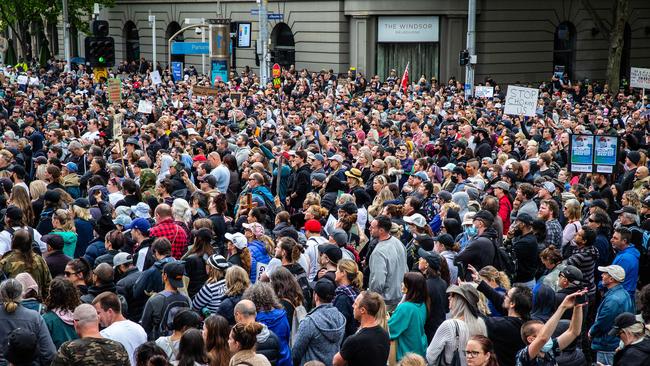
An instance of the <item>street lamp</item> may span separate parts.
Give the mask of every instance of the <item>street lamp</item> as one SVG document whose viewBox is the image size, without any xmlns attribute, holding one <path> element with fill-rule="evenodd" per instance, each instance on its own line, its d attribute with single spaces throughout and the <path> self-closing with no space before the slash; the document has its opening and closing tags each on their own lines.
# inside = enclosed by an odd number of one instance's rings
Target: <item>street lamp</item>
<svg viewBox="0 0 650 366">
<path fill-rule="evenodd" d="M 152 70 L 156 70 L 157 62 L 157 56 L 156 35 L 156 20 L 155 15 L 151 15 L 151 11 L 149 9 L 149 13 L 148 20 L 149 24 L 152 28 Z"/>
</svg>

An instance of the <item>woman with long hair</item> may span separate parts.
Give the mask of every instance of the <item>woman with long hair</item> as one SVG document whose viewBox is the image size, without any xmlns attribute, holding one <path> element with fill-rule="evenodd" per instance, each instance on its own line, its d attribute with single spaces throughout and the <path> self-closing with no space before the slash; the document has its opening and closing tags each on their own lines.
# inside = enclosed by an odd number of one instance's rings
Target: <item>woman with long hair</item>
<svg viewBox="0 0 650 366">
<path fill-rule="evenodd" d="M 88 287 L 92 282 L 91 272 L 92 268 L 91 266 L 85 258 L 76 258 L 67 263 L 64 273 L 65 278 L 69 280 L 76 286 L 79 291 L 81 295 L 88 294 Z"/>
<path fill-rule="evenodd" d="M 209 366 L 228 366 L 231 356 L 228 344 L 230 329 L 228 322 L 225 318 L 218 315 L 212 315 L 207 317 L 204 322 L 203 335 L 209 360 Z"/>
<path fill-rule="evenodd" d="M 185 230 L 187 237 L 190 237 L 191 233 L 189 226 L 192 218 L 192 213 L 190 205 L 185 199 L 179 198 L 173 199 L 172 208 L 172 215 L 175 223 Z"/>
<path fill-rule="evenodd" d="M 292 335 L 292 342 L 293 340 L 293 336 L 297 331 L 298 322 L 303 319 L 298 319 L 294 316 L 296 308 L 300 306 L 307 308 L 305 305 L 308 299 L 305 296 L 294 274 L 292 274 L 290 270 L 283 266 L 274 270 L 270 276 L 270 283 L 280 302 L 286 311 L 287 317 Z M 308 288 L 307 289 L 307 295 L 310 295 Z M 304 278 L 307 278 L 305 273 Z"/>
<path fill-rule="evenodd" d="M 255 346 L 257 342 L 257 335 L 261 333 L 264 328 L 262 324 L 255 322 L 246 324 L 238 323 L 231 330 L 228 341 L 229 349 L 232 355 L 233 355 L 230 361 L 231 366 L 241 365 L 262 366 L 271 366 L 271 364 L 266 357 L 255 352 Z"/>
<path fill-rule="evenodd" d="M 219 307 L 226 293 L 226 287 L 225 274 L 230 265 L 223 256 L 217 254 L 213 254 L 206 261 L 205 269 L 208 275 L 207 280 L 204 284 L 192 299 L 192 307 L 203 314 L 214 314 Z"/>
<path fill-rule="evenodd" d="M 248 273 L 250 273 L 252 268 L 252 258 L 247 239 L 242 233 L 226 233 L 225 236 L 226 241 L 227 257 L 228 262 L 234 265 L 242 268 Z"/>
<path fill-rule="evenodd" d="M 402 289 L 404 295 L 404 299 L 397 307 L 388 321 L 388 327 L 391 341 L 397 341 L 397 353 L 396 360 L 400 361 L 405 354 L 412 352 L 422 356 L 426 354 L 427 341 L 424 329 L 429 310 L 429 297 L 427 292 L 426 281 L 424 277 L 421 273 L 413 272 L 408 272 L 404 274 Z"/>
<path fill-rule="evenodd" d="M 464 352 L 466 356 L 466 360 L 467 366 L 499 366 L 493 344 L 491 340 L 485 336 L 481 335 L 475 335 L 470 337 L 465 348 Z"/>
<path fill-rule="evenodd" d="M 90 209 L 90 203 L 88 199 L 84 198 L 77 198 L 71 206 L 71 212 L 73 217 L 75 229 L 77 236 L 77 241 L 75 247 L 73 258 L 78 258 L 84 255 L 88 246 L 94 237 L 94 223 Z"/>
<path fill-rule="evenodd" d="M 561 248 L 564 257 L 569 257 L 573 247 L 572 242 L 576 234 L 582 228 L 582 214 L 581 205 L 579 201 L 575 199 L 568 199 L 563 206 L 563 212 L 567 223 L 563 230 Z"/>
<path fill-rule="evenodd" d="M 66 341 L 77 339 L 79 335 L 75 332 L 73 314 L 75 308 L 80 304 L 80 295 L 78 290 L 72 282 L 65 278 L 61 277 L 57 277 L 52 280 L 48 297 L 45 300 L 44 304 L 47 310 L 43 317 L 48 330 L 54 344 L 57 349 Z"/>
<path fill-rule="evenodd" d="M 202 287 L 208 278 L 208 271 L 206 271 L 207 259 L 214 254 L 214 250 L 211 244 L 211 242 L 213 235 L 212 230 L 204 228 L 192 231 L 192 237 L 194 238 L 194 242 L 190 249 L 182 258 L 185 262 L 185 272 L 189 280 L 187 287 L 188 295 L 192 298 Z"/>
<path fill-rule="evenodd" d="M 226 286 L 226 291 L 225 296 L 220 305 L 216 313 L 217 314 L 222 316 L 227 319 L 230 325 L 235 324 L 234 311 L 234 307 L 241 299 L 244 292 L 250 285 L 249 275 L 244 269 L 238 266 L 233 266 L 226 270 L 225 282 Z"/>
<path fill-rule="evenodd" d="M 497 292 L 501 294 L 505 295 L 509 290 L 511 286 L 510 280 L 505 272 L 499 271 L 493 266 L 484 266 L 479 272 L 479 274 L 484 281 Z M 491 316 L 506 316 L 500 313 L 490 300 L 487 300 L 487 305 Z"/>
<path fill-rule="evenodd" d="M 40 180 L 34 180 L 29 184 L 29 188 L 33 213 L 35 218 L 33 224 L 36 225 L 44 207 L 44 199 L 43 197 L 47 190 L 47 182 Z"/>
<path fill-rule="evenodd" d="M 163 336 L 155 340 L 155 344 L 164 350 L 165 353 L 170 361 L 176 361 L 179 357 L 179 348 L 182 335 L 187 331 L 191 329 L 199 329 L 201 325 L 201 316 L 195 311 L 187 309 L 183 309 L 177 313 L 172 320 L 172 324 L 171 329 L 173 333 L 169 336 Z"/>
<path fill-rule="evenodd" d="M 335 279 L 337 286 L 332 304 L 343 314 L 346 319 L 346 326 L 344 339 L 355 333 L 359 326 L 358 322 L 354 317 L 353 305 L 363 287 L 363 274 L 359 269 L 357 265 L 353 260 L 347 259 L 341 259 L 337 265 L 337 269 L 335 273 Z"/>
<path fill-rule="evenodd" d="M 172 362 L 172 365 L 177 366 L 208 366 L 209 362 L 209 358 L 205 348 L 205 344 L 201 330 L 197 329 L 189 329 L 183 333 L 180 339 L 177 360 Z"/>
<path fill-rule="evenodd" d="M 11 251 L 5 254 L 0 261 L 0 271 L 8 277 L 14 278 L 20 273 L 24 272 L 29 273 L 39 286 L 39 291 L 43 296 L 47 296 L 51 279 L 49 268 L 43 257 L 33 252 L 31 235 L 28 230 L 20 229 L 14 232 L 11 245 Z"/>
<path fill-rule="evenodd" d="M 385 202 L 394 200 L 395 198 L 392 192 L 388 186 L 388 182 L 387 178 L 383 175 L 379 175 L 374 177 L 372 187 L 375 194 L 372 203 L 368 208 L 368 212 L 370 216 L 375 217 L 380 214 L 382 209 Z"/>
<path fill-rule="evenodd" d="M 72 258 L 74 256 L 78 237 L 75 231 L 75 225 L 73 216 L 69 210 L 59 209 L 54 211 L 52 218 L 53 231 L 50 233 L 61 236 L 64 242 L 63 253 L 67 256 Z"/>
<path fill-rule="evenodd" d="M 446 260 L 439 254 L 434 251 L 426 251 L 421 248 L 418 251 L 419 258 L 418 263 L 418 270 L 425 276 L 428 295 L 430 302 L 429 312 L 425 326 L 425 333 L 427 337 L 427 342 L 430 342 L 439 326 L 446 318 L 446 314 L 449 309 L 449 305 L 446 290 L 449 285 L 443 277 L 449 278 L 449 271 Z"/>
<path fill-rule="evenodd" d="M 21 305 L 22 295 L 23 289 L 21 283 L 15 279 L 11 278 L 0 284 L 0 321 L 3 325 L 0 329 L 0 341 L 5 349 L 11 332 L 15 329 L 20 328 L 31 330 L 36 333 L 39 351 L 35 361 L 38 364 L 50 364 L 54 357 L 57 351 L 50 337 L 43 336 L 47 329 L 44 321 L 40 314 Z"/>
<path fill-rule="evenodd" d="M 35 227 L 35 217 L 33 208 L 29 197 L 29 193 L 21 186 L 15 185 L 12 189 L 11 193 L 7 202 L 7 206 L 13 205 L 18 207 L 22 210 L 23 214 L 23 222 L 27 225 L 31 227 Z"/>
<path fill-rule="evenodd" d="M 474 335 L 487 335 L 486 326 L 482 318 L 479 317 L 479 312 L 476 305 L 479 300 L 479 295 L 477 290 L 470 284 L 464 284 L 460 286 L 452 285 L 446 291 L 449 296 L 449 302 L 451 318 L 443 322 L 437 330 L 426 351 L 426 357 L 429 364 L 438 364 L 441 357 L 444 357 L 445 364 L 451 364 L 455 351 L 459 350 L 461 365 L 466 364 L 466 359 L 463 351 L 465 348 L 469 338 Z"/>
</svg>

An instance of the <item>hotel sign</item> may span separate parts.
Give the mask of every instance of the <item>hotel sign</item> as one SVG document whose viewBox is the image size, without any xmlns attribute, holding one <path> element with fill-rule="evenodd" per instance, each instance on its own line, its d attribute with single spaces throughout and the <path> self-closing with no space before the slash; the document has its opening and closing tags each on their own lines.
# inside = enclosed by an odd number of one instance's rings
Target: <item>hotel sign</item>
<svg viewBox="0 0 650 366">
<path fill-rule="evenodd" d="M 378 42 L 439 42 L 439 17 L 435 16 L 382 16 L 378 18 Z"/>
</svg>

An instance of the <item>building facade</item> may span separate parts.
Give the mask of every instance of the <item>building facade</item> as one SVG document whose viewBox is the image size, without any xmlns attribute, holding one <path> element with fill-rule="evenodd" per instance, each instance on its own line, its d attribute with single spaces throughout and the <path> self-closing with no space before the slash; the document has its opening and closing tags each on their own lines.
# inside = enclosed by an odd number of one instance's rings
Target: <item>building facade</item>
<svg viewBox="0 0 650 366">
<path fill-rule="evenodd" d="M 467 0 L 323 0 L 281 1 L 269 0 L 268 11 L 276 15 L 269 16 L 270 48 L 279 63 L 313 70 L 330 69 L 340 73 L 352 67 L 367 75 L 377 74 L 384 77 L 393 69 L 400 75 L 408 63 L 412 80 L 423 76 L 446 80 L 451 77 L 464 78 L 464 68 L 459 65 L 459 52 L 466 48 L 467 16 Z M 571 78 L 604 79 L 608 55 L 608 44 L 595 25 L 593 16 L 576 0 L 550 0 L 543 2 L 528 0 L 477 0 L 476 41 L 477 60 L 475 80 L 478 84 L 489 77 L 501 83 L 548 80 L 556 65 L 564 66 Z M 239 69 L 247 65 L 255 69 L 255 48 L 259 27 L 256 0 L 228 0 L 213 1 L 191 0 L 118 0 L 113 8 L 104 9 L 98 18 L 110 21 L 110 34 L 115 38 L 117 51 L 116 60 L 152 59 L 152 27 L 147 19 L 150 14 L 156 16 L 156 59 L 164 66 L 169 61 L 167 40 L 185 25 L 186 18 L 229 18 L 233 22 L 251 23 L 251 48 L 235 48 L 235 66 Z M 650 0 L 631 0 L 631 16 L 625 30 L 625 42 L 621 70 L 623 75 L 629 72 L 629 66 L 650 67 Z M 591 0 L 594 11 L 607 23 L 611 23 L 613 0 Z M 195 65 L 201 72 L 202 58 L 195 55 L 172 55 L 172 60 Z M 187 29 L 175 40 L 187 42 L 201 41 L 201 35 Z M 83 57 L 83 35 L 73 49 Z"/>
</svg>

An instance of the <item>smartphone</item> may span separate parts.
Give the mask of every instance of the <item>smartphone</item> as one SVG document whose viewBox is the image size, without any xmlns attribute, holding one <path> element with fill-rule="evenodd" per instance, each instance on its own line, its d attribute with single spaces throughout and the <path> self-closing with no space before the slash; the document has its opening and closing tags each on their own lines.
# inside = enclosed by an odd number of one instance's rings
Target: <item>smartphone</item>
<svg viewBox="0 0 650 366">
<path fill-rule="evenodd" d="M 587 295 L 585 294 L 581 294 L 583 295 L 576 296 L 575 300 L 575 304 L 577 305 L 584 304 L 587 302 Z"/>
<path fill-rule="evenodd" d="M 251 209 L 252 207 L 252 193 L 248 193 L 247 196 L 247 205 L 248 209 Z"/>
</svg>

